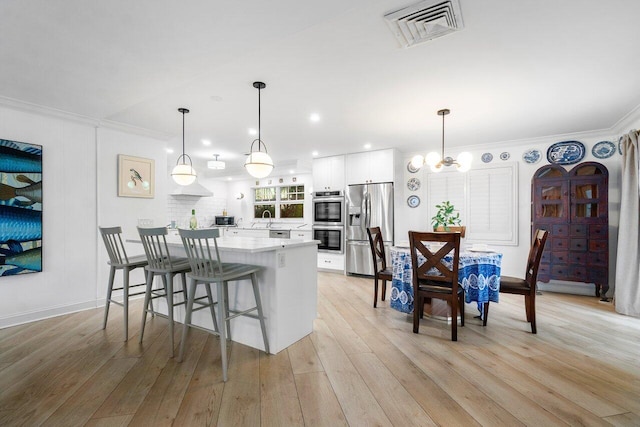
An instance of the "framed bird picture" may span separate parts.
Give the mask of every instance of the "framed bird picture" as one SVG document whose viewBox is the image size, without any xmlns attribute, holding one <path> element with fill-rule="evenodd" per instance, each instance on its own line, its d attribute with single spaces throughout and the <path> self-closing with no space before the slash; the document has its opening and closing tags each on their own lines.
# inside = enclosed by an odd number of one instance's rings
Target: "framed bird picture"
<svg viewBox="0 0 640 427">
<path fill-rule="evenodd" d="M 42 271 L 42 146 L 10 140 L 0 139 L 0 276 L 9 276 Z"/>
<path fill-rule="evenodd" d="M 153 159 L 149 159 L 118 154 L 118 197 L 125 197 L 148 198 L 154 198 L 155 182 L 155 163 Z"/>
</svg>

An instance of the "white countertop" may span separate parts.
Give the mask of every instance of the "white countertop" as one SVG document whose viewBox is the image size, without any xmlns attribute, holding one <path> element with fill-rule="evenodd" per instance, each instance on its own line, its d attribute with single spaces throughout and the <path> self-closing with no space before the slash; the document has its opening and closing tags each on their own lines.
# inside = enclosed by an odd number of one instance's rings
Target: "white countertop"
<svg viewBox="0 0 640 427">
<path fill-rule="evenodd" d="M 290 248 L 317 245 L 321 242 L 310 239 L 289 239 L 267 238 L 243 237 L 219 237 L 217 239 L 218 249 L 226 251 L 252 253 L 264 252 L 269 251 L 273 251 L 284 248 Z M 176 246 L 183 247 L 182 241 L 178 235 L 169 234 L 167 237 L 167 244 L 171 246 Z M 141 243 L 140 237 L 127 239 L 128 242 Z"/>
</svg>

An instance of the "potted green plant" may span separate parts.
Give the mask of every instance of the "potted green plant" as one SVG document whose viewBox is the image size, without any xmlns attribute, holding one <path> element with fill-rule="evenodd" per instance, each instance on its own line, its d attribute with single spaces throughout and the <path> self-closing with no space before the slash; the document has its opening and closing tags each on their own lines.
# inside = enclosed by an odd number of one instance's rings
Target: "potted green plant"
<svg viewBox="0 0 640 427">
<path fill-rule="evenodd" d="M 459 231 L 462 237 L 464 237 L 466 227 L 460 225 L 461 221 L 459 212 L 456 211 L 454 206 L 448 201 L 444 201 L 441 203 L 436 205 L 437 210 L 436 215 L 431 218 L 434 231 L 444 231 L 448 232 L 455 231 Z"/>
</svg>

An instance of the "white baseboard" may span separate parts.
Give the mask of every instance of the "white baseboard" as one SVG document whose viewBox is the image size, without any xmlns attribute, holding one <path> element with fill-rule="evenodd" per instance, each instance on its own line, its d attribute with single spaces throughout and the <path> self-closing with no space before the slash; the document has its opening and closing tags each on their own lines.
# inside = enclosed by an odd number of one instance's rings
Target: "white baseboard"
<svg viewBox="0 0 640 427">
<path fill-rule="evenodd" d="M 97 308 L 101 305 L 104 305 L 104 301 L 91 300 L 89 301 L 53 307 L 47 308 L 43 310 L 22 313 L 15 315 L 4 317 L 0 317 L 0 329 L 40 320 L 85 310 Z"/>
</svg>

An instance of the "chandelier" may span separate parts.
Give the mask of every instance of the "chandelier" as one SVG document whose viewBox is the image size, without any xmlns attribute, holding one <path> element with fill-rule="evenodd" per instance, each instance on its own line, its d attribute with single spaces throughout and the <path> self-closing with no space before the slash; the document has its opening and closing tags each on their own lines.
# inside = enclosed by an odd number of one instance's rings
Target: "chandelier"
<svg viewBox="0 0 640 427">
<path fill-rule="evenodd" d="M 438 115 L 442 116 L 442 145 L 441 154 L 434 152 L 428 153 L 426 157 L 419 155 L 414 156 L 411 161 L 412 166 L 417 169 L 427 164 L 433 172 L 441 172 L 444 166 L 455 166 L 459 172 L 466 172 L 471 168 L 472 156 L 469 152 L 464 152 L 460 153 L 457 159 L 447 156 L 445 158 L 444 139 L 444 117 L 450 113 L 450 109 L 442 109 L 437 112 Z"/>
</svg>

